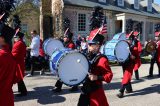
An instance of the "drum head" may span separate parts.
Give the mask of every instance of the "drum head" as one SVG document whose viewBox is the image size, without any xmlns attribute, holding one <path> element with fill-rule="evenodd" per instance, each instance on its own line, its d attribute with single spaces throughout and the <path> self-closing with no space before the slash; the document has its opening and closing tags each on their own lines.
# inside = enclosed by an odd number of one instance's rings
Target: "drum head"
<svg viewBox="0 0 160 106">
<path fill-rule="evenodd" d="M 130 50 L 129 51 L 129 46 L 127 42 L 122 40 L 123 41 L 119 41 L 116 46 L 115 51 L 115 53 L 116 57 L 119 62 L 123 62 L 127 60 L 129 56 Z"/>
<path fill-rule="evenodd" d="M 78 52 L 75 52 L 71 53 L 67 53 L 66 56 L 65 55 L 59 64 L 58 71 L 58 73 L 59 77 L 63 83 L 69 86 L 72 86 L 77 85 L 82 83 L 86 77 L 88 73 L 89 68 L 89 64 L 87 58 L 82 54 Z"/>
<path fill-rule="evenodd" d="M 60 50 L 65 48 L 64 47 L 62 43 L 61 42 L 61 41 L 53 39 L 51 39 L 47 41 L 45 46 L 45 50 L 47 55 L 51 56 L 54 51 L 58 49 Z"/>
</svg>

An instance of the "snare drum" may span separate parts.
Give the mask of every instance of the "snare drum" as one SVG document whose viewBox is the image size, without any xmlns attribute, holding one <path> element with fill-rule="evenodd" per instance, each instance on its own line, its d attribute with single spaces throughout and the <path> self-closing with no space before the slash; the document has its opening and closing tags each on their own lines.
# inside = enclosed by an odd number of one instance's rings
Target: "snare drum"
<svg viewBox="0 0 160 106">
<path fill-rule="evenodd" d="M 119 33 L 115 35 L 114 34 L 113 40 L 126 40 L 126 34 L 124 33 Z"/>
<path fill-rule="evenodd" d="M 69 86 L 73 86 L 81 84 L 85 79 L 88 73 L 89 69 L 89 63 L 86 57 L 82 54 L 77 51 L 69 50 L 70 49 L 66 49 L 62 50 L 58 50 L 53 53 L 51 57 L 52 57 L 52 61 L 51 59 L 52 65 L 52 69 L 56 71 L 60 79 L 65 85 Z"/>
<path fill-rule="evenodd" d="M 117 40 L 112 40 L 108 42 L 104 45 L 104 53 L 108 58 L 111 62 L 112 61 L 125 62 L 128 58 L 130 53 L 129 46 L 129 45 L 126 41 L 122 40 L 121 41 Z"/>
<path fill-rule="evenodd" d="M 46 54 L 50 56 L 51 56 L 54 51 L 58 49 L 61 50 L 59 49 L 64 49 L 64 47 L 61 41 L 53 39 L 54 38 L 48 38 L 50 39 L 46 39 L 43 44 L 43 48 L 45 53 Z"/>
</svg>

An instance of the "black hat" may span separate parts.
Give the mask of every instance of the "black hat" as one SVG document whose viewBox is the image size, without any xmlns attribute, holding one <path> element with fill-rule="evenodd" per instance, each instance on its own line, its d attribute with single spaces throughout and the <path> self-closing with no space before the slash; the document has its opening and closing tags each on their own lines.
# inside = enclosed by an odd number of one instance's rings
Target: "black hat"
<svg viewBox="0 0 160 106">
<path fill-rule="evenodd" d="M 70 39 L 72 39 L 73 35 L 74 34 L 70 32 L 69 28 L 65 31 L 64 36 L 65 37 L 66 37 Z"/>
<path fill-rule="evenodd" d="M 14 38 L 18 37 L 19 38 L 23 38 L 24 37 L 24 33 L 20 32 L 18 32 L 15 36 L 14 34 Z"/>
<path fill-rule="evenodd" d="M 2 23 L 0 23 L 0 37 L 3 37 L 5 39 L 6 43 L 10 43 L 15 33 L 15 30 L 8 26 Z"/>
<path fill-rule="evenodd" d="M 99 29 L 94 29 L 96 30 L 91 31 L 88 39 L 88 43 L 91 44 L 98 44 L 102 45 L 104 40 L 104 36 L 100 34 L 99 33 Z"/>
</svg>

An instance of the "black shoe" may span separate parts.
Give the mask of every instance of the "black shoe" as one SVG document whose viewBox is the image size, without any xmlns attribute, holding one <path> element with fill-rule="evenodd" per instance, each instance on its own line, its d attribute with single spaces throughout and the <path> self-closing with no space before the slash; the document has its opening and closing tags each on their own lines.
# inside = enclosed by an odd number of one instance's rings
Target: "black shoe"
<svg viewBox="0 0 160 106">
<path fill-rule="evenodd" d="M 125 93 L 133 93 L 133 91 L 125 91 Z"/>
<path fill-rule="evenodd" d="M 146 77 L 150 78 L 153 78 L 153 75 L 149 75 Z"/>
<path fill-rule="evenodd" d="M 72 87 L 70 90 L 71 92 L 78 91 L 78 87 L 76 86 Z"/>
<path fill-rule="evenodd" d="M 121 93 L 117 94 L 117 97 L 122 98 L 124 97 L 124 94 L 120 92 Z"/>
<path fill-rule="evenodd" d="M 160 77 L 160 74 L 158 74 L 157 77 Z"/>
<path fill-rule="evenodd" d="M 62 91 L 61 88 L 56 88 L 52 90 L 53 92 L 57 93 Z"/>
<path fill-rule="evenodd" d="M 27 93 L 19 93 L 21 94 L 17 94 L 16 97 L 20 97 L 27 96 Z"/>
</svg>

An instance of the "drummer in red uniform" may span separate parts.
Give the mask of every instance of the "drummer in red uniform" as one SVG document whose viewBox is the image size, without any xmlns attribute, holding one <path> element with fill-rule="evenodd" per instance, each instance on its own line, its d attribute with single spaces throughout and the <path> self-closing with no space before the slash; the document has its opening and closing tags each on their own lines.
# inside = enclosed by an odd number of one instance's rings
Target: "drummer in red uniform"
<svg viewBox="0 0 160 106">
<path fill-rule="evenodd" d="M 120 92 L 117 96 L 120 98 L 122 98 L 124 95 L 125 88 L 127 90 L 126 93 L 130 93 L 132 92 L 132 88 L 131 81 L 133 72 L 136 62 L 136 58 L 140 57 L 139 56 L 139 53 L 137 48 L 134 44 L 133 42 L 134 38 L 133 34 L 131 34 L 134 32 L 131 32 L 131 33 L 126 35 L 128 43 L 129 43 L 130 47 L 130 49 L 129 47 L 131 53 L 129 59 L 129 60 L 122 64 L 122 67 L 124 72 L 122 81 L 122 85 L 120 91 Z"/>
<path fill-rule="evenodd" d="M 109 106 L 103 87 L 103 81 L 108 83 L 112 80 L 113 74 L 109 65 L 109 63 L 107 57 L 101 54 L 99 51 L 104 39 L 104 36 L 100 34 L 98 34 L 96 29 L 92 31 L 91 31 L 90 35 L 88 39 L 88 49 L 89 53 L 88 54 L 88 58 L 91 64 L 90 75 L 89 73 L 88 77 L 83 85 L 82 89 L 82 92 L 79 99 L 78 106 Z"/>
<path fill-rule="evenodd" d="M 141 60 L 140 55 L 142 51 L 142 46 L 139 40 L 138 41 L 138 37 L 140 33 L 141 32 L 135 31 L 133 33 L 134 38 L 134 42 L 133 40 L 135 46 L 134 49 L 138 50 L 138 55 L 136 56 L 134 69 L 135 75 L 135 77 L 138 81 L 139 79 L 139 74 L 138 70 L 141 65 Z"/>
<path fill-rule="evenodd" d="M 27 95 L 27 90 L 25 84 L 23 80 L 23 78 L 25 75 L 25 64 L 26 50 L 26 46 L 24 42 L 23 41 L 24 34 L 20 32 L 18 32 L 17 35 L 14 36 L 14 44 L 12 50 L 12 54 L 17 63 L 20 67 L 21 72 L 23 76 L 21 80 L 21 81 L 18 82 L 18 90 L 20 93 L 20 94 L 16 96 L 23 96 Z"/>
<path fill-rule="evenodd" d="M 153 77 L 153 66 L 156 61 L 158 68 L 159 72 L 158 77 L 160 77 L 160 31 L 156 31 L 155 34 L 155 41 L 157 45 L 155 52 L 154 51 L 153 56 L 151 60 L 151 64 L 149 74 L 149 76 L 147 77 L 151 78 L 149 77 Z"/>
<path fill-rule="evenodd" d="M 43 48 L 43 43 L 42 39 L 40 39 L 40 43 L 39 54 L 39 61 L 41 65 L 41 69 L 40 74 L 41 75 L 45 74 L 45 69 L 47 69 L 47 65 L 48 65 L 45 59 L 45 54 Z"/>
<path fill-rule="evenodd" d="M 160 32 L 157 34 L 155 34 L 155 38 L 157 42 L 156 44 L 157 44 L 156 50 L 157 54 L 157 59 L 156 59 L 158 66 L 158 68 L 159 72 L 158 77 L 160 77 Z"/>
<path fill-rule="evenodd" d="M 73 32 L 72 34 L 69 30 L 64 36 L 64 37 L 63 41 L 64 39 L 63 45 L 64 43 L 64 47 L 71 49 L 75 49 L 75 45 L 73 41 L 72 42 Z M 56 89 L 55 87 L 54 92 L 61 92 L 61 87 L 62 89 L 63 82 L 62 82 L 59 80 L 58 80 L 55 85 Z M 77 91 L 78 90 L 78 86 L 73 86 L 70 91 Z"/>
<path fill-rule="evenodd" d="M 0 106 L 14 106 L 14 97 L 12 89 L 13 84 L 17 82 L 22 78 L 21 73 L 16 62 L 13 57 L 10 49 L 9 45 L 12 40 L 12 36 L 13 37 L 15 32 L 14 31 L 13 29 L 12 29 L 0 22 Z"/>
</svg>

